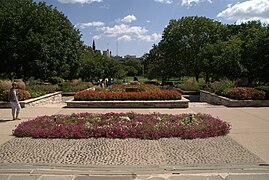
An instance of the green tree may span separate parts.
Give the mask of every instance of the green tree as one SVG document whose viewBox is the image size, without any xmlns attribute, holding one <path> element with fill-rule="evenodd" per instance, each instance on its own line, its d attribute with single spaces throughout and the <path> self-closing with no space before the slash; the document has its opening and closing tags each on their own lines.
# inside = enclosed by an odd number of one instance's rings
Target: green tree
<svg viewBox="0 0 269 180">
<path fill-rule="evenodd" d="M 10 1 L 4 0 L 0 0 L 0 37 L 1 41 L 0 48 L 0 67 L 1 65 L 0 73 L 6 73 L 11 78 L 17 77 L 26 79 L 32 76 L 36 78 L 45 79 L 54 76 L 65 78 L 77 77 L 78 62 L 81 47 L 80 34 L 74 27 L 67 17 L 56 9 L 54 9 L 50 6 L 47 6 L 45 2 L 36 3 L 31 0 L 14 0 Z"/>
<path fill-rule="evenodd" d="M 241 39 L 243 41 L 242 48 L 242 54 L 241 63 L 244 67 L 246 70 L 244 74 L 244 76 L 248 78 L 250 82 L 257 81 L 263 81 L 267 79 L 268 81 L 268 75 L 265 75 L 264 72 L 268 72 L 268 65 L 269 61 L 268 54 L 268 41 L 269 36 L 268 31 L 268 26 L 267 28 L 260 23 L 262 22 L 256 21 L 251 21 L 246 23 L 242 23 L 239 27 L 238 35 Z"/>
<path fill-rule="evenodd" d="M 183 71 L 184 74 L 194 75 L 197 81 L 199 80 L 199 76 L 202 71 L 203 63 L 202 59 L 198 55 L 206 44 L 215 42 L 219 39 L 223 39 L 224 32 L 221 23 L 215 21 L 204 17 L 191 16 L 189 17 L 184 17 L 178 20 L 171 20 L 168 26 L 164 29 L 162 41 L 160 43 L 160 48 L 163 53 L 166 60 L 166 64 L 171 68 L 177 68 L 175 72 Z"/>
<path fill-rule="evenodd" d="M 102 55 L 98 52 L 94 51 L 91 47 L 83 46 L 82 54 L 80 60 L 80 70 L 79 76 L 84 80 L 90 81 L 95 80 L 97 80 L 101 78 L 110 78 L 108 77 L 115 78 L 122 78 L 125 76 L 125 72 L 119 62 L 113 59 L 106 56 Z"/>
<path fill-rule="evenodd" d="M 127 58 L 124 62 L 123 64 L 126 72 L 127 72 L 127 76 L 137 76 L 142 75 L 142 64 L 140 60 L 139 59 L 131 58 Z"/>
</svg>

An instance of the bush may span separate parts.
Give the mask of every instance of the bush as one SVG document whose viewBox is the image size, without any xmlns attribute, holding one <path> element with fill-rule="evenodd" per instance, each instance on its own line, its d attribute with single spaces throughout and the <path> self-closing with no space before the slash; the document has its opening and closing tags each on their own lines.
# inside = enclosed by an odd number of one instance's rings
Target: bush
<svg viewBox="0 0 269 180">
<path fill-rule="evenodd" d="M 58 91 L 59 88 L 58 85 L 41 85 L 35 84 L 37 85 L 29 85 L 28 84 L 27 89 L 30 93 L 32 98 L 38 97 L 46 94 L 51 93 Z"/>
<path fill-rule="evenodd" d="M 198 91 L 200 90 L 200 86 L 198 82 L 196 81 L 186 81 L 186 82 L 179 84 L 176 85 L 177 88 L 179 88 L 184 91 Z"/>
<path fill-rule="evenodd" d="M 55 84 L 59 84 L 64 82 L 64 79 L 59 77 L 50 77 L 48 80 L 50 83 L 54 85 Z"/>
<path fill-rule="evenodd" d="M 183 139 L 205 138 L 217 136 L 223 136 L 229 133 L 231 127 L 228 123 L 221 120 L 210 115 L 197 113 L 193 115 L 193 120 L 191 123 L 189 119 L 189 114 L 174 115 L 154 113 L 155 114 L 139 114 L 130 112 L 128 113 L 116 113 L 98 114 L 84 113 L 68 115 L 58 115 L 38 117 L 32 120 L 23 122 L 17 126 L 12 135 L 19 137 L 50 138 L 99 138 L 103 137 L 108 138 L 129 138 L 152 139 L 175 137 L 179 137 Z"/>
<path fill-rule="evenodd" d="M 77 81 L 74 80 L 70 82 L 64 82 L 60 84 L 59 85 L 60 90 L 64 92 L 75 92 L 85 90 L 93 86 L 92 83 Z"/>
<path fill-rule="evenodd" d="M 18 86 L 18 90 L 19 89 L 25 90 L 26 88 L 26 86 L 24 82 L 20 79 L 15 79 L 14 82 L 16 82 Z"/>
<path fill-rule="evenodd" d="M 11 81 L 6 81 L 0 80 L 0 100 L 5 101 L 7 100 L 6 93 L 4 96 L 3 92 L 6 90 L 9 90 L 10 89 L 12 85 L 10 84 L 12 84 Z"/>
<path fill-rule="evenodd" d="M 260 86 L 256 87 L 257 90 L 261 90 L 265 92 L 266 94 L 266 99 L 269 99 L 269 86 Z"/>
<path fill-rule="evenodd" d="M 136 93 L 137 92 L 147 91 L 154 90 L 159 90 L 161 89 L 157 86 L 150 84 L 146 84 L 134 85 L 118 84 L 114 84 L 109 88 L 104 91 L 117 92 L 128 92 L 130 88 L 131 89 L 137 89 Z"/>
<path fill-rule="evenodd" d="M 18 90 L 18 95 L 19 101 L 21 101 L 29 99 L 31 96 L 29 92 L 25 90 L 19 89 Z M 10 99 L 10 90 L 5 90 L 2 95 L 2 100 L 5 101 L 9 101 Z"/>
<path fill-rule="evenodd" d="M 267 94 L 263 91 L 258 90 L 254 88 L 246 87 L 235 87 L 237 88 L 233 88 L 228 91 L 228 97 L 233 98 L 231 99 L 244 100 L 264 100 L 265 98 L 265 94 Z"/>
<path fill-rule="evenodd" d="M 226 96 L 228 95 L 228 91 L 235 86 L 235 83 L 233 81 L 227 80 L 220 80 L 222 81 L 217 81 L 210 84 L 210 86 L 206 87 L 206 91 L 207 90 L 211 92 L 219 95 Z"/>
</svg>

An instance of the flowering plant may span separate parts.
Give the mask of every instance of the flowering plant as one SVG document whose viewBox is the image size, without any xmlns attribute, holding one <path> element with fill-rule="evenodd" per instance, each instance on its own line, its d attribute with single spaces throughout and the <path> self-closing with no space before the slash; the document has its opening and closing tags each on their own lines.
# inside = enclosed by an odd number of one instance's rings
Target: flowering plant
<svg viewBox="0 0 269 180">
<path fill-rule="evenodd" d="M 157 91 L 152 91 L 132 92 L 102 92 L 87 90 L 88 91 L 83 91 L 77 92 L 74 96 L 74 100 L 77 101 L 83 101 L 96 100 L 94 101 L 103 100 L 177 100 L 181 99 L 181 95 L 182 94 L 177 91 L 173 90 Z"/>
<path fill-rule="evenodd" d="M 183 139 L 206 138 L 216 136 L 222 136 L 228 134 L 231 126 L 227 123 L 217 118 L 212 117 L 211 115 L 198 113 L 193 115 L 191 122 L 189 114 L 184 114 L 176 115 L 155 113 L 151 114 L 139 114 L 132 112 L 127 113 L 113 113 L 99 114 L 85 113 L 66 115 L 58 115 L 38 117 L 32 120 L 20 123 L 13 132 L 13 136 L 22 137 L 47 138 L 89 138 L 93 137 L 98 138 L 98 137 L 113 138 L 129 138 L 152 139 L 175 137 L 179 137 Z"/>
</svg>

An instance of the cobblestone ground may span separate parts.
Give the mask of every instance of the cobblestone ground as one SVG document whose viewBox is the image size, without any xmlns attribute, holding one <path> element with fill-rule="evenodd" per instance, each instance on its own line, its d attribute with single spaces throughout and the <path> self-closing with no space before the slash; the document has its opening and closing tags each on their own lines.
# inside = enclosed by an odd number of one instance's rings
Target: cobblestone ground
<svg viewBox="0 0 269 180">
<path fill-rule="evenodd" d="M 77 140 L 69 139 L 43 139 L 21 138 L 15 138 L 0 146 L 0 163 L 7 163 L 56 164 L 79 165 L 193 165 L 236 164 L 242 164 L 261 163 L 263 161 L 233 140 L 228 136 L 223 137 L 217 137 L 205 139 L 183 140 L 176 138 L 165 138 L 157 140 L 123 139 L 109 139 L 101 138 L 81 139 Z"/>
</svg>

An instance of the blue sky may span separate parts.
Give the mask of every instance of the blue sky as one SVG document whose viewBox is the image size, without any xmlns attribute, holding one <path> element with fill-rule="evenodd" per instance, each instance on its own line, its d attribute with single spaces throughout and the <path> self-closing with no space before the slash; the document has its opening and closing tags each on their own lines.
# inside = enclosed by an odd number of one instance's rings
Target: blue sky
<svg viewBox="0 0 269 180">
<path fill-rule="evenodd" d="M 170 19 L 179 19 L 184 16 L 204 16 L 225 23 L 239 23 L 250 20 L 260 20 L 265 23 L 269 24 L 269 0 L 44 0 L 48 5 L 52 5 L 65 14 L 75 27 L 79 29 L 82 35 L 82 41 L 87 45 L 92 45 L 93 38 L 95 40 L 96 48 L 100 50 L 104 50 L 108 49 L 112 51 L 112 55 L 135 55 L 139 57 L 150 50 L 153 44 L 157 44 L 160 40 L 164 29 L 168 24 Z M 34 0 L 38 2 L 42 0 Z"/>
</svg>

